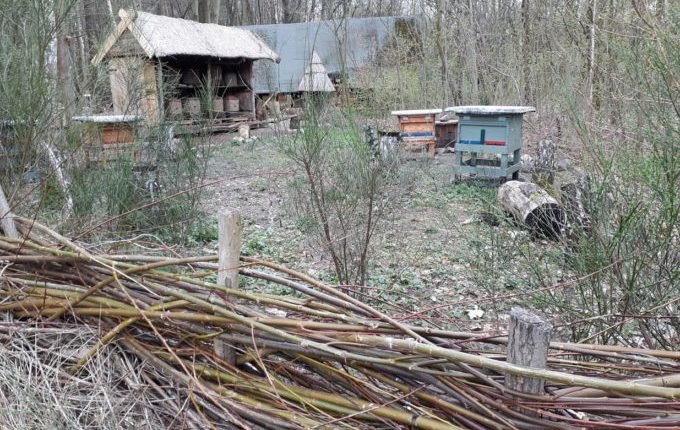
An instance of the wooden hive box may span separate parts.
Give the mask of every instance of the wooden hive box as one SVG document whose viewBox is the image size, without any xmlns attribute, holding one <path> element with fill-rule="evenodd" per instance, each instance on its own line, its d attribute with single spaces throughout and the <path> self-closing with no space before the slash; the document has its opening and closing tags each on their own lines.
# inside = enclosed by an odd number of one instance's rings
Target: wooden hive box
<svg viewBox="0 0 680 430">
<path fill-rule="evenodd" d="M 456 113 L 459 119 L 458 132 L 453 169 L 456 176 L 467 174 L 490 178 L 506 178 L 511 175 L 514 180 L 518 178 L 521 165 L 520 161 L 522 142 L 522 116 L 526 113 L 535 111 L 535 108 L 528 106 L 457 106 L 448 108 L 445 111 Z"/>
<path fill-rule="evenodd" d="M 435 128 L 436 115 L 441 113 L 442 109 L 425 109 L 421 110 L 413 110 L 393 111 L 392 115 L 396 115 L 399 121 L 400 136 L 404 144 L 404 149 L 409 152 L 427 152 L 429 157 L 434 156 L 436 147 Z"/>
</svg>

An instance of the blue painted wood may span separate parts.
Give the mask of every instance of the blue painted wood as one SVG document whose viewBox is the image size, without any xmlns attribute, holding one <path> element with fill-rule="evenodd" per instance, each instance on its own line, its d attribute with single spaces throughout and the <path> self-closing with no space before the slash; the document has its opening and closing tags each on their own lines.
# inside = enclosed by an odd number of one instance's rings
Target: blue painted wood
<svg viewBox="0 0 680 430">
<path fill-rule="evenodd" d="M 435 133 L 429 132 L 401 132 L 400 135 L 402 137 L 433 137 Z"/>
<path fill-rule="evenodd" d="M 482 114 L 474 114 L 460 113 L 459 118 L 458 140 L 455 147 L 456 155 L 453 168 L 455 174 L 472 174 L 482 177 L 506 177 L 519 171 L 520 166 L 519 162 L 522 144 L 522 113 Z"/>
</svg>

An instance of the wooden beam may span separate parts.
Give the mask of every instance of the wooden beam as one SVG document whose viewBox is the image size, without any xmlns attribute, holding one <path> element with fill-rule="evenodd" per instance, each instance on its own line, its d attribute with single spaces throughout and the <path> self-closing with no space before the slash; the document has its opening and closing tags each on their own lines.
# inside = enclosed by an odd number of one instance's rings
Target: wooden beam
<svg viewBox="0 0 680 430">
<path fill-rule="evenodd" d="M 98 65 L 112 48 L 128 27 L 130 27 L 136 17 L 135 12 L 128 13 L 126 10 L 122 9 L 118 12 L 121 20 L 111 34 L 107 37 L 102 47 L 91 61 L 92 65 Z"/>
</svg>

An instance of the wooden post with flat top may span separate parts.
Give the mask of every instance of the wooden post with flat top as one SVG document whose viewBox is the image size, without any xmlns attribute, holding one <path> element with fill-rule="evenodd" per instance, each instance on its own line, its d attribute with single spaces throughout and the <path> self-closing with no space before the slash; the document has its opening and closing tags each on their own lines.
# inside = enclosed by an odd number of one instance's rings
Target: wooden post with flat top
<svg viewBox="0 0 680 430">
<path fill-rule="evenodd" d="M 242 235 L 241 217 L 239 213 L 235 211 L 227 211 L 219 215 L 218 226 L 219 231 L 218 246 L 218 284 L 231 288 L 238 288 L 239 282 L 239 264 Z M 235 351 L 231 346 L 218 337 L 214 341 L 214 352 L 223 359 L 231 363 L 235 363 Z"/>
<path fill-rule="evenodd" d="M 507 350 L 507 362 L 526 367 L 542 369 L 546 368 L 552 325 L 533 313 L 518 307 L 513 307 L 510 313 L 510 321 Z M 505 387 L 515 391 L 531 394 L 542 395 L 544 391 L 544 380 L 539 378 L 512 375 L 506 373 L 505 382 Z"/>
<path fill-rule="evenodd" d="M 19 238 L 19 234 L 17 230 L 12 212 L 1 185 L 0 186 L 0 233 L 4 234 L 7 237 L 17 239 Z"/>
</svg>

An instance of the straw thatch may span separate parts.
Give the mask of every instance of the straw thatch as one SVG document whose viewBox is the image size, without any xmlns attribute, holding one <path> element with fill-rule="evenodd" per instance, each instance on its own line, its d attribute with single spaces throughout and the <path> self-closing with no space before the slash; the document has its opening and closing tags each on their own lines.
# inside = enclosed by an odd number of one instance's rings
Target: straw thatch
<svg viewBox="0 0 680 430">
<path fill-rule="evenodd" d="M 130 12 L 122 9 L 118 12 L 121 20 L 114 31 L 107 39 L 102 48 L 94 58 L 92 64 L 99 64 L 102 60 L 125 34 L 129 33 L 139 45 L 148 58 L 158 58 L 184 56 L 199 56 L 223 59 L 232 58 L 244 58 L 252 60 L 267 59 L 277 62 L 281 61 L 279 56 L 257 36 L 248 30 L 214 24 L 206 24 L 182 19 L 156 15 L 144 12 Z"/>
</svg>

